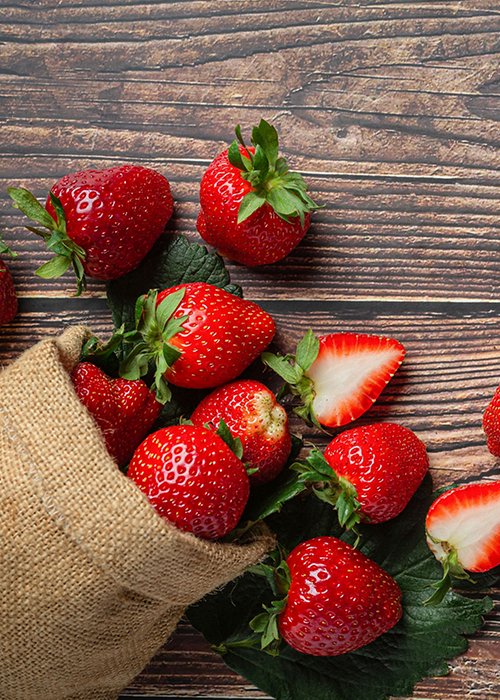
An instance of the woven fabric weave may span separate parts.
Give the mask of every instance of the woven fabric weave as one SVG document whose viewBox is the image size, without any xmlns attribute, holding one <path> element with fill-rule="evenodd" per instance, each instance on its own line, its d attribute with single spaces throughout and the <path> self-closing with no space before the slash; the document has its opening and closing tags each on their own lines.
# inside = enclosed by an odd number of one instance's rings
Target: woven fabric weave
<svg viewBox="0 0 500 700">
<path fill-rule="evenodd" d="M 41 341 L 0 373 L 0 700 L 105 700 L 116 698 L 170 635 L 186 606 L 233 578 L 259 559 L 274 545 L 273 537 L 264 529 L 255 532 L 251 541 L 243 545 L 212 543 L 180 531 L 158 516 L 135 485 L 121 473 L 107 452 L 100 431 L 75 394 L 68 374 L 78 361 L 86 329 L 74 326 L 58 338 Z"/>
</svg>

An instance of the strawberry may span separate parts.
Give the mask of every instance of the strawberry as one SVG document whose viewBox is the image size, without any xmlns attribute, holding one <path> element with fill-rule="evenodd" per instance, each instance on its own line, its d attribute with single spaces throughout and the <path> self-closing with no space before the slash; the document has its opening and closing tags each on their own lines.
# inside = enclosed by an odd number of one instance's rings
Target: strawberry
<svg viewBox="0 0 500 700">
<path fill-rule="evenodd" d="M 286 160 L 278 155 L 278 135 L 276 129 L 265 120 L 261 120 L 259 126 L 252 129 L 252 147 L 247 148 L 243 141 L 239 125 L 235 130 L 237 138 L 228 149 L 218 155 L 204 174 L 200 186 L 200 211 L 197 223 L 198 230 L 203 239 L 228 258 L 249 266 L 263 265 L 277 262 L 289 254 L 300 242 L 310 226 L 310 212 L 318 207 L 307 193 L 307 187 L 301 175 L 289 171 Z"/>
<path fill-rule="evenodd" d="M 348 333 L 338 333 L 317 337 L 309 330 L 297 346 L 296 355 L 283 357 L 267 353 L 263 353 L 262 360 L 286 381 L 289 392 L 300 397 L 302 404 L 294 411 L 308 422 L 329 427 L 340 427 L 357 419 L 372 406 L 403 361 L 406 349 L 396 340 L 380 336 Z"/>
<path fill-rule="evenodd" d="M 468 572 L 485 572 L 500 565 L 500 480 L 473 483 L 449 489 L 440 495 L 431 505 L 426 518 L 426 534 L 428 546 L 443 566 L 443 579 L 434 585 L 436 591 L 428 602 L 439 602 L 451 585 L 451 576 L 464 579 L 470 579 Z"/>
<path fill-rule="evenodd" d="M 129 461 L 134 451 L 156 420 L 161 408 L 153 393 L 142 380 L 130 381 L 120 378 L 112 379 L 90 362 L 80 362 L 73 371 L 71 377 L 77 396 L 92 415 L 102 432 L 109 453 L 120 466 L 125 466 Z"/>
<path fill-rule="evenodd" d="M 393 423 L 386 422 L 357 427 L 343 432 L 331 441 L 322 456 L 318 450 L 312 450 L 305 462 L 294 465 L 304 481 L 323 482 L 322 486 L 315 489 L 320 498 L 335 505 L 338 510 L 340 525 L 350 528 L 361 521 L 377 524 L 392 519 L 402 512 L 421 483 L 430 465 L 425 445 L 410 429 Z"/>
<path fill-rule="evenodd" d="M 0 257 L 0 325 L 8 324 L 13 320 L 17 313 L 18 307 L 18 303 L 13 281 L 11 274 L 4 261 Z M 13 257 L 17 256 L 0 238 L 0 254 L 7 254 Z"/>
<path fill-rule="evenodd" d="M 240 298 L 218 287 L 201 282 L 177 285 L 159 292 L 153 290 L 146 296 L 139 299 L 137 306 L 137 330 L 126 335 L 131 349 L 121 367 L 120 375 L 130 379 L 136 379 L 148 372 L 150 362 L 155 365 L 155 386 L 159 400 L 165 402 L 171 397 L 166 380 L 179 387 L 202 389 L 218 386 L 234 379 L 255 360 L 272 339 L 275 332 L 275 325 L 271 316 L 254 303 Z"/>
<path fill-rule="evenodd" d="M 276 400 L 275 395 L 262 383 L 252 380 L 239 380 L 217 389 L 202 400 L 191 416 L 192 424 L 200 426 L 206 425 L 211 429 L 217 430 L 222 419 L 234 437 L 240 439 L 243 447 L 242 460 L 256 471 L 251 473 L 250 479 L 253 484 L 263 484 L 275 478 L 283 468 L 291 451 L 291 438 L 288 426 L 288 418 L 285 410 Z"/>
<path fill-rule="evenodd" d="M 133 457 L 127 474 L 146 496 L 158 514 L 175 524 L 179 529 L 189 531 L 199 537 L 207 539 L 218 539 L 233 530 L 240 519 L 249 496 L 249 480 L 243 464 L 219 436 L 204 428 L 187 425 L 179 425 L 162 429 L 148 436 L 137 449 Z"/>
<path fill-rule="evenodd" d="M 393 627 L 402 617 L 401 591 L 395 580 L 378 565 L 352 546 L 334 537 L 324 536 L 306 541 L 296 546 L 276 572 L 277 589 L 286 594 L 284 598 L 265 608 L 265 612 L 254 618 L 250 624 L 254 631 L 262 634 L 261 647 L 275 646 L 280 637 L 298 652 L 315 656 L 337 656 L 363 647 Z"/>
<path fill-rule="evenodd" d="M 500 386 L 499 386 L 485 412 L 483 418 L 483 428 L 487 438 L 487 444 L 488 448 L 493 455 L 500 458 Z"/>
<path fill-rule="evenodd" d="M 18 209 L 44 228 L 27 228 L 42 237 L 55 257 L 36 271 L 39 276 L 46 278 L 60 277 L 71 265 L 76 273 L 79 294 L 86 286 L 85 275 L 102 280 L 115 279 L 133 270 L 150 250 L 163 231 L 173 212 L 173 201 L 168 180 L 157 171 L 140 166 L 123 165 L 103 170 L 88 170 L 67 174 L 52 187 L 44 209 L 30 192 L 23 188 L 8 188 L 9 194 Z"/>
</svg>

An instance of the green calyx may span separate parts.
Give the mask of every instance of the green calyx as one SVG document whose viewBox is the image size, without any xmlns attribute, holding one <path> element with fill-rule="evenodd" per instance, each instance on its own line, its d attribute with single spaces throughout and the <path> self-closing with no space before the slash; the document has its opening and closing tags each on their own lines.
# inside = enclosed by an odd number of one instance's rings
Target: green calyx
<svg viewBox="0 0 500 700">
<path fill-rule="evenodd" d="M 298 415 L 308 424 L 312 424 L 321 429 L 320 425 L 313 412 L 312 405 L 315 395 L 313 382 L 307 375 L 307 371 L 317 358 L 319 351 L 319 341 L 312 330 L 308 330 L 297 346 L 295 355 L 289 354 L 282 356 L 265 351 L 261 356 L 262 362 L 269 367 L 285 381 L 278 394 L 278 399 L 287 394 L 299 397 L 301 403 L 294 408 L 294 412 Z"/>
<path fill-rule="evenodd" d="M 316 449 L 312 449 L 304 461 L 297 461 L 290 468 L 298 474 L 302 482 L 311 486 L 315 495 L 321 500 L 335 507 L 340 525 L 347 530 L 352 530 L 357 533 L 356 527 L 361 520 L 361 508 L 358 498 L 356 489 L 350 481 L 337 475 L 320 451 Z"/>
<path fill-rule="evenodd" d="M 0 255 L 7 255 L 13 258 L 14 258 L 18 257 L 17 253 L 16 253 L 8 246 L 0 235 Z"/>
<path fill-rule="evenodd" d="M 53 253 L 54 257 L 35 271 L 38 276 L 47 279 L 60 277 L 72 265 L 77 279 L 77 297 L 86 287 L 86 280 L 83 265 L 86 255 L 86 251 L 68 237 L 66 227 L 66 219 L 60 199 L 51 192 L 49 194 L 51 202 L 56 214 L 54 219 L 38 201 L 31 192 L 24 188 L 9 187 L 7 191 L 14 203 L 14 206 L 41 227 L 25 226 L 28 230 L 43 238 L 49 250 Z"/>
<path fill-rule="evenodd" d="M 427 537 L 439 546 L 443 551 L 443 555 L 439 560 L 443 568 L 443 575 L 441 579 L 432 585 L 434 592 L 429 598 L 424 601 L 424 605 L 431 606 L 441 603 L 447 592 L 452 588 L 452 577 L 461 580 L 465 580 L 471 583 L 475 583 L 475 581 L 463 567 L 459 560 L 457 551 L 449 542 L 442 542 L 433 538 L 427 532 Z"/>
<path fill-rule="evenodd" d="M 137 299 L 135 310 L 135 317 L 136 329 L 121 335 L 129 347 L 120 365 L 119 373 L 122 378 L 133 380 L 138 379 L 153 371 L 154 380 L 151 388 L 156 392 L 157 400 L 163 404 L 171 399 L 171 391 L 164 375 L 182 353 L 169 342 L 175 335 L 181 331 L 188 315 L 175 319 L 174 315 L 185 294 L 184 288 L 170 294 L 157 304 L 158 290 L 150 290 L 148 294 Z"/>
<path fill-rule="evenodd" d="M 253 189 L 242 200 L 238 214 L 238 223 L 241 223 L 266 203 L 270 205 L 279 217 L 288 222 L 298 217 L 303 227 L 306 214 L 321 207 L 307 194 L 307 186 L 302 176 L 298 173 L 290 172 L 285 158 L 279 156 L 278 134 L 275 128 L 262 118 L 259 125 L 252 129 L 251 142 L 255 149 L 254 154 L 248 149 L 242 137 L 240 125 L 236 126 L 235 131 L 237 139 L 232 142 L 228 150 L 228 158 L 231 164 L 241 170 L 241 177 L 249 182 Z M 244 147 L 244 155 L 240 150 L 240 145 Z"/>
</svg>

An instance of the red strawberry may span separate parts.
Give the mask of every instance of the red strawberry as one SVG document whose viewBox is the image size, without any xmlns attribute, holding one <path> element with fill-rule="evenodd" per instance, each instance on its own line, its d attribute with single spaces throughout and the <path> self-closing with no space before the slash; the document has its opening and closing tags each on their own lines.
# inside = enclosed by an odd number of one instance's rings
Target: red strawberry
<svg viewBox="0 0 500 700">
<path fill-rule="evenodd" d="M 338 510 L 340 525 L 350 528 L 361 520 L 375 524 L 390 520 L 401 513 L 421 483 L 429 467 L 429 461 L 424 444 L 410 429 L 388 422 L 357 427 L 343 432 L 331 441 L 323 455 L 317 450 L 313 450 L 300 468 L 304 481 L 323 482 L 324 486 L 318 493 L 321 498 L 335 505 Z"/>
<path fill-rule="evenodd" d="M 499 386 L 485 412 L 483 418 L 483 428 L 487 438 L 487 444 L 488 448 L 493 455 L 500 458 L 500 386 Z"/>
<path fill-rule="evenodd" d="M 275 128 L 265 120 L 261 120 L 260 124 L 252 130 L 252 147 L 247 148 L 242 139 L 240 127 L 236 127 L 237 141 L 216 157 L 203 176 L 200 188 L 200 210 L 197 225 L 200 235 L 224 255 L 245 265 L 253 266 L 273 263 L 285 257 L 302 239 L 310 225 L 310 212 L 318 207 L 307 193 L 307 186 L 300 174 L 289 172 L 286 160 L 278 155 L 278 135 Z"/>
<path fill-rule="evenodd" d="M 36 271 L 39 276 L 49 278 L 61 276 L 72 264 L 78 280 L 78 293 L 85 287 L 85 273 L 92 277 L 104 280 L 115 279 L 134 269 L 149 251 L 164 229 L 173 212 L 173 201 L 168 180 L 157 171 L 140 166 L 124 165 L 102 170 L 86 170 L 66 175 L 52 187 L 44 209 L 28 190 L 21 188 L 9 188 L 8 192 L 18 208 L 37 223 L 42 225 L 45 229 L 30 229 L 42 236 L 55 257 Z"/>
<path fill-rule="evenodd" d="M 235 378 L 254 361 L 273 338 L 276 327 L 271 316 L 254 303 L 244 300 L 217 287 L 206 283 L 197 282 L 178 285 L 158 293 L 154 290 L 140 300 L 142 311 L 139 315 L 136 334 L 128 339 L 133 343 L 131 351 L 121 368 L 120 375 L 134 380 L 146 373 L 151 360 L 156 364 L 155 385 L 159 399 L 164 402 L 169 399 L 170 393 L 165 380 L 182 387 L 199 389 L 210 388 L 223 384 Z"/>
<path fill-rule="evenodd" d="M 143 492 L 158 513 L 181 529 L 207 539 L 221 538 L 235 528 L 241 517 L 249 496 L 249 481 L 243 464 L 219 436 L 204 428 L 182 425 L 162 429 L 148 436 L 138 448 L 133 457 L 127 474 Z"/>
<path fill-rule="evenodd" d="M 157 402 L 154 394 L 142 380 L 130 381 L 121 378 L 112 379 L 93 364 L 86 362 L 77 364 L 71 375 L 75 390 L 80 400 L 92 415 L 102 432 L 108 451 L 121 467 L 127 464 L 136 448 L 155 422 L 162 406 Z"/>
<path fill-rule="evenodd" d="M 249 476 L 253 484 L 263 484 L 275 478 L 283 468 L 291 450 L 291 440 L 286 411 L 276 400 L 275 395 L 262 383 L 252 380 L 240 380 L 221 387 L 202 400 L 191 416 L 192 424 L 200 426 L 207 424 L 217 430 L 222 419 L 228 427 L 233 437 L 241 439 L 243 450 L 242 460 L 256 471 Z"/>
<path fill-rule="evenodd" d="M 0 325 L 8 324 L 13 320 L 17 313 L 18 307 L 18 302 L 11 274 L 4 261 L 0 257 Z M 0 236 L 0 254 L 8 255 L 12 257 L 17 257 L 17 254 L 12 251 L 5 243 Z"/>
<path fill-rule="evenodd" d="M 435 586 L 436 592 L 428 602 L 439 602 L 451 585 L 450 575 L 460 578 L 469 578 L 466 572 L 485 572 L 500 565 L 500 480 L 488 482 L 472 483 L 447 490 L 434 501 L 428 512 L 426 520 L 426 529 L 427 543 L 437 559 L 443 564 L 444 574 L 443 579 Z"/>
<path fill-rule="evenodd" d="M 281 636 L 295 651 L 314 656 L 337 656 L 363 647 L 393 627 L 402 617 L 401 592 L 395 580 L 380 567 L 355 548 L 337 538 L 324 536 L 315 538 L 299 544 L 289 555 L 286 562 L 289 572 L 289 585 L 286 598 L 253 620 L 251 625 L 255 632 L 263 632 L 263 646 L 272 641 L 273 618 L 278 612 L 278 629 Z"/>
<path fill-rule="evenodd" d="M 302 405 L 294 411 L 308 421 L 328 427 L 339 427 L 357 419 L 372 406 L 403 361 L 405 354 L 404 346 L 395 339 L 371 335 L 340 333 L 317 337 L 309 330 L 298 345 L 293 365 L 288 358 L 266 353 L 262 356 L 263 361 L 282 377 L 287 383 L 290 391 L 301 398 Z"/>
</svg>

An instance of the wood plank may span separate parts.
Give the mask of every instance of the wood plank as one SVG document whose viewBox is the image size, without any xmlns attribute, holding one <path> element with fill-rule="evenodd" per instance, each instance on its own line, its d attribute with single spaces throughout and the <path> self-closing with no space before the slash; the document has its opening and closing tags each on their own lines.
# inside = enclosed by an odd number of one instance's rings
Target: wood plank
<svg viewBox="0 0 500 700">
<path fill-rule="evenodd" d="M 229 265 L 233 280 L 242 285 L 248 298 L 297 299 L 305 298 L 434 300 L 471 299 L 498 300 L 500 289 L 500 261 L 498 257 L 498 211 L 500 203 L 500 189 L 491 185 L 475 185 L 429 181 L 404 181 L 382 177 L 359 178 L 350 176 L 309 176 L 311 191 L 326 207 L 315 214 L 313 226 L 299 247 L 284 260 L 272 266 L 250 269 L 234 264 Z M 0 213 L 0 227 L 8 241 L 14 242 L 20 257 L 11 264 L 19 291 L 24 295 L 66 295 L 74 293 L 70 274 L 57 280 L 43 281 L 33 275 L 34 270 L 49 258 L 41 241 L 22 227 L 27 220 L 5 200 Z M 170 179 L 176 203 L 176 214 L 167 230 L 186 234 L 194 240 L 201 241 L 196 231 L 196 218 L 199 210 L 198 189 L 206 165 L 181 163 L 145 157 L 137 160 L 166 174 Z M 62 157 L 33 157 L 28 160 L 23 157 L 0 159 L 0 190 L 13 183 L 30 188 L 42 199 L 52 183 L 66 172 L 89 166 L 90 161 Z M 90 281 L 89 294 L 102 295 L 104 286 L 101 282 Z M 96 168 L 114 165 L 115 159 L 97 159 L 91 162 Z"/>
</svg>

